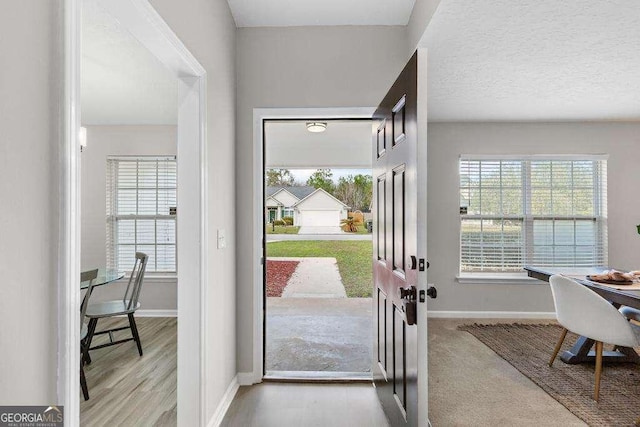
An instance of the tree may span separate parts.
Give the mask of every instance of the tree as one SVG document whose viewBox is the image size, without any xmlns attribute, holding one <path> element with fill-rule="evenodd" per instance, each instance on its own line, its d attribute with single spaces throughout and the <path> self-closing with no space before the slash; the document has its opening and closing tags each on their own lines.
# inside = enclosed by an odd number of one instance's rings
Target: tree
<svg viewBox="0 0 640 427">
<path fill-rule="evenodd" d="M 291 173 L 288 169 L 266 169 L 266 186 L 291 186 L 295 185 L 295 180 Z"/>
<path fill-rule="evenodd" d="M 306 183 L 309 186 L 311 186 L 317 189 L 321 188 L 331 194 L 335 191 L 335 185 L 332 179 L 333 175 L 331 169 L 317 169 L 308 179 Z"/>
<path fill-rule="evenodd" d="M 350 175 L 340 178 L 334 194 L 335 196 L 354 210 L 359 210 L 368 211 L 371 205 L 372 193 L 372 176 L 359 174 L 354 176 Z"/>
</svg>

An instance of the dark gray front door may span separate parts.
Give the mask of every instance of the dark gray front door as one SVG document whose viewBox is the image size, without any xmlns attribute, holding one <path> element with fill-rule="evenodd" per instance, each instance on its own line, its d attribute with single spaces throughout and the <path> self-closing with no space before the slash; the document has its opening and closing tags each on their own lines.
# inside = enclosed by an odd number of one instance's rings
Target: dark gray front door
<svg viewBox="0 0 640 427">
<path fill-rule="evenodd" d="M 426 219 L 426 209 L 418 209 L 418 179 L 424 176 L 426 185 L 426 156 L 420 165 L 418 151 L 418 118 L 417 114 L 418 98 L 418 52 L 416 52 L 379 105 L 374 116 L 373 133 L 374 227 L 374 255 L 373 259 L 374 281 L 374 360 L 373 366 L 374 380 L 381 403 L 393 426 L 407 425 L 414 426 L 426 424 L 426 393 L 418 401 L 418 370 L 424 368 L 426 373 L 426 354 L 423 358 L 424 366 L 419 366 L 418 322 L 425 316 L 417 317 L 418 306 L 426 306 L 417 301 L 419 293 L 425 287 L 418 284 L 419 257 L 427 254 L 418 254 L 418 214 L 424 214 Z M 426 335 L 426 320 L 419 330 Z M 424 405 L 420 414 L 423 418 L 422 423 L 419 418 L 419 406 Z"/>
</svg>

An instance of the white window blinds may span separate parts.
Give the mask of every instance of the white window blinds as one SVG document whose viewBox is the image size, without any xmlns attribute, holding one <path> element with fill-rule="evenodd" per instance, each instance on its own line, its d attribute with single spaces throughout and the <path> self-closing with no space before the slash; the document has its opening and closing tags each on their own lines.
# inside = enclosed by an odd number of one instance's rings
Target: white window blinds
<svg viewBox="0 0 640 427">
<path fill-rule="evenodd" d="M 107 161 L 107 261 L 108 267 L 128 272 L 133 266 L 136 250 L 148 254 L 147 272 L 176 272 L 176 224 L 177 178 L 176 161 L 174 157 L 146 157 L 124 158 L 110 157 Z"/>
<path fill-rule="evenodd" d="M 579 157 L 563 158 L 482 158 L 469 156 L 460 159 L 460 214 L 461 219 L 460 272 L 520 272 L 525 265 L 575 267 L 601 265 L 607 265 L 607 211 L 606 160 L 602 158 Z"/>
</svg>

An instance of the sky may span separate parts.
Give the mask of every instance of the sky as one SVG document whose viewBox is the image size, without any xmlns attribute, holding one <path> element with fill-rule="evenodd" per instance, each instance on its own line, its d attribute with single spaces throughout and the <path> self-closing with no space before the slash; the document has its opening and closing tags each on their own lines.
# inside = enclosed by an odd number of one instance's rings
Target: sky
<svg viewBox="0 0 640 427">
<path fill-rule="evenodd" d="M 332 168 L 333 178 L 332 176 L 334 182 L 337 182 L 339 178 L 344 176 L 361 174 L 366 175 L 371 175 L 371 169 L 340 169 Z M 290 169 L 291 174 L 293 175 L 296 181 L 302 183 L 306 183 L 307 179 L 317 170 L 315 169 Z"/>
</svg>

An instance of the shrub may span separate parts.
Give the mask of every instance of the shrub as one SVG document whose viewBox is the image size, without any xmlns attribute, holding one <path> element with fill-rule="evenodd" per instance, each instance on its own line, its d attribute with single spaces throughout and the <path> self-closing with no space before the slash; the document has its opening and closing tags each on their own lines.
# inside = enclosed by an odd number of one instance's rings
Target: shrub
<svg viewBox="0 0 640 427">
<path fill-rule="evenodd" d="M 341 222 L 341 227 L 342 225 L 344 231 L 347 232 L 357 232 L 357 227 L 353 217 L 349 217 L 346 219 L 342 219 Z"/>
<path fill-rule="evenodd" d="M 286 223 L 282 220 L 274 220 L 273 223 L 275 226 L 284 226 L 285 224 Z"/>
<path fill-rule="evenodd" d="M 283 217 L 282 220 L 287 225 L 293 225 L 293 217 Z"/>
</svg>

